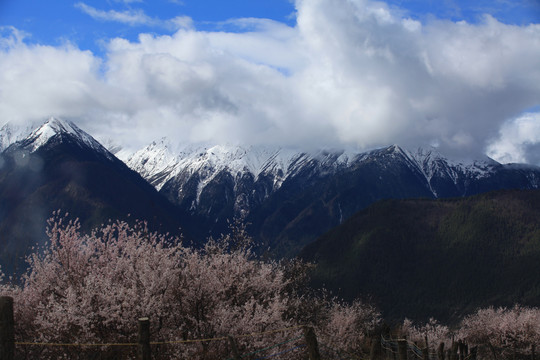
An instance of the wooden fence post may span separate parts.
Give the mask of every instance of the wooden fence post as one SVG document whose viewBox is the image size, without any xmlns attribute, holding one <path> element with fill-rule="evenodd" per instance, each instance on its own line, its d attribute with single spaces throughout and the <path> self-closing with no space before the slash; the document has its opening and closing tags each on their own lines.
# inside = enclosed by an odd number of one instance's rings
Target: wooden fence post
<svg viewBox="0 0 540 360">
<path fill-rule="evenodd" d="M 458 343 L 457 343 L 453 341 L 452 344 L 450 351 L 449 358 L 449 360 L 458 360 Z"/>
<path fill-rule="evenodd" d="M 304 337 L 307 345 L 309 360 L 321 360 L 320 353 L 319 354 L 318 344 L 316 336 L 312 327 L 304 327 Z"/>
<path fill-rule="evenodd" d="M 479 347 L 475 346 L 471 348 L 470 352 L 471 360 L 477 360 L 477 356 L 478 348 Z"/>
<path fill-rule="evenodd" d="M 459 340 L 458 343 L 459 356 L 459 360 L 464 360 L 468 354 L 468 349 L 465 343 L 461 340 Z"/>
<path fill-rule="evenodd" d="M 383 353 L 381 341 L 381 335 L 377 335 L 372 338 L 369 360 L 376 360 L 381 358 Z"/>
<path fill-rule="evenodd" d="M 430 348 L 426 347 L 422 349 L 422 356 L 423 360 L 429 360 L 429 349 Z"/>
<path fill-rule="evenodd" d="M 400 339 L 402 340 L 398 340 L 398 350 L 399 360 L 407 360 L 407 340 Z"/>
<path fill-rule="evenodd" d="M 139 328 L 138 349 L 138 360 L 151 360 L 150 336 L 150 323 L 149 318 L 146 317 L 138 319 Z"/>
<path fill-rule="evenodd" d="M 14 358 L 15 347 L 14 330 L 13 300 L 13 298 L 5 296 L 1 296 L 0 299 L 0 359 L 5 360 L 13 360 Z"/>
<path fill-rule="evenodd" d="M 445 360 L 445 355 L 444 346 L 445 346 L 444 342 L 441 342 L 437 350 L 437 356 L 439 360 Z"/>
<path fill-rule="evenodd" d="M 241 360 L 241 357 L 239 353 L 235 339 L 231 336 L 228 336 L 228 340 L 231 347 L 232 352 L 234 360 Z"/>
</svg>

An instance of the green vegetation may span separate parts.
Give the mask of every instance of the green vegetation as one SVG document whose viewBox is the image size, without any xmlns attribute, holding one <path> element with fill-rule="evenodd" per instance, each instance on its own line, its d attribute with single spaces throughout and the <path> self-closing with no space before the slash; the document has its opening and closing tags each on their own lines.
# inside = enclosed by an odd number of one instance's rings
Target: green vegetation
<svg viewBox="0 0 540 360">
<path fill-rule="evenodd" d="M 410 318 L 424 320 L 432 316 L 444 321 L 451 321 L 480 307 L 493 306 L 510 306 L 516 303 L 535 306 L 540 304 L 540 200 L 540 191 L 513 191 L 494 192 L 466 198 L 443 200 L 387 200 L 379 202 L 360 212 L 304 249 L 302 257 L 318 264 L 313 274 L 313 283 L 317 286 L 325 285 L 341 296 L 350 299 L 368 295 L 381 308 L 388 319 Z"/>
</svg>

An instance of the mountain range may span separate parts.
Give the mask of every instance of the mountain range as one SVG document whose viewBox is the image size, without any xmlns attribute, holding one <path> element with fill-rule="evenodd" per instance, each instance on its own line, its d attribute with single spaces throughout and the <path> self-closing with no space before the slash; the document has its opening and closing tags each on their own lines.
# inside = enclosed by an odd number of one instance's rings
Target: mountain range
<svg viewBox="0 0 540 360">
<path fill-rule="evenodd" d="M 462 197 L 499 189 L 534 189 L 540 187 L 540 168 L 527 165 L 504 165 L 486 157 L 473 160 L 450 160 L 433 148 L 407 149 L 394 145 L 365 152 L 337 149 L 306 151 L 273 147 L 180 145 L 161 139 L 131 154 L 115 149 L 108 150 L 88 134 L 69 121 L 52 118 L 34 127 L 15 127 L 8 124 L 0 129 L 0 238 L 3 267 L 13 267 L 19 257 L 26 254 L 33 243 L 42 243 L 45 237 L 45 221 L 55 209 L 61 209 L 81 218 L 84 228 L 88 229 L 111 218 L 137 218 L 149 221 L 155 228 L 177 234 L 181 231 L 187 238 L 197 243 L 227 231 L 228 223 L 235 217 L 245 221 L 261 252 L 278 257 L 296 255 L 304 247 L 357 212 L 382 199 Z"/>
<path fill-rule="evenodd" d="M 532 189 L 540 187 L 540 168 L 527 165 L 503 165 L 487 157 L 471 160 L 450 160 L 433 148 L 408 150 L 395 145 L 366 152 L 329 149 L 308 152 L 282 148 L 229 146 L 192 146 L 176 147 L 164 138 L 124 158 L 125 163 L 139 173 L 170 201 L 203 221 L 202 227 L 212 235 L 224 231 L 227 219 L 240 218 L 249 223 L 251 232 L 263 249 L 269 248 L 276 256 L 293 256 L 303 247 L 356 212 L 381 199 L 398 198 L 434 198 L 461 197 L 499 189 Z"/>
</svg>

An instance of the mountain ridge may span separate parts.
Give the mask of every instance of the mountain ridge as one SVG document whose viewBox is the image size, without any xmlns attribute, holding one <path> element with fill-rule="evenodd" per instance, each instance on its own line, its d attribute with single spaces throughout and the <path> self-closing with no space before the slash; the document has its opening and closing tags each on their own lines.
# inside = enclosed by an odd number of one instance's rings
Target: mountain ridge
<svg viewBox="0 0 540 360">
<path fill-rule="evenodd" d="M 366 151 L 339 149 L 321 149 L 306 151 L 300 149 L 262 146 L 220 145 L 187 145 L 176 150 L 169 140 L 163 138 L 131 154 L 124 154 L 121 158 L 133 169 L 142 174 L 146 178 L 151 178 L 158 173 L 164 172 L 168 168 L 173 168 L 177 172 L 170 175 L 174 177 L 181 167 L 197 162 L 196 157 L 206 156 L 202 159 L 208 162 L 222 162 L 217 166 L 219 170 L 229 167 L 230 172 L 248 171 L 256 178 L 262 173 L 267 173 L 272 164 L 276 164 L 276 171 L 281 171 L 285 173 L 285 177 L 291 174 L 286 170 L 293 170 L 297 164 L 315 160 L 322 162 L 328 161 L 331 154 L 335 163 L 341 165 L 351 165 L 356 161 L 363 160 L 371 154 L 375 154 L 384 151 L 400 154 L 421 170 L 428 181 L 437 173 L 447 169 L 438 169 L 441 163 L 445 163 L 466 173 L 482 177 L 489 171 L 489 166 L 509 166 L 513 164 L 502 164 L 484 155 L 477 159 L 461 160 L 453 160 L 443 155 L 434 147 L 419 147 L 412 149 L 406 149 L 396 144 Z M 228 156 L 209 157 L 216 151 Z M 160 189 L 164 183 L 155 183 L 156 188 Z M 537 168 L 535 165 L 521 164 L 525 167 Z M 257 157 L 257 162 L 249 161 Z M 154 160 L 149 164 L 150 159 Z"/>
<path fill-rule="evenodd" d="M 358 211 L 381 199 L 418 197 L 437 198 L 464 196 L 500 189 L 531 189 L 540 187 L 540 168 L 532 165 L 518 165 L 500 164 L 486 155 L 468 159 L 450 158 L 442 154 L 435 148 L 421 148 L 405 149 L 396 144 L 367 151 L 359 151 L 348 149 L 320 149 L 308 151 L 297 149 L 263 146 L 219 145 L 189 145 L 175 144 L 164 138 L 128 156 L 122 157 L 130 167 L 140 173 L 174 204 L 202 220 L 201 225 L 210 236 L 218 235 L 226 230 L 230 220 L 238 218 L 250 224 L 250 232 L 261 249 L 269 249 L 273 256 L 293 256 L 305 246 Z"/>
<path fill-rule="evenodd" d="M 504 165 L 486 157 L 476 160 L 450 160 L 435 149 L 417 149 L 412 151 L 393 145 L 364 152 L 339 149 L 323 149 L 308 151 L 275 147 L 226 145 L 173 145 L 166 139 L 162 139 L 131 155 L 122 150 L 124 162 L 108 151 L 98 142 L 71 122 L 51 118 L 21 141 L 10 145 L 1 155 L 8 156 L 13 149 L 18 149 L 13 159 L 25 164 L 25 154 L 30 154 L 31 164 L 38 170 L 43 167 L 43 159 L 34 155 L 64 141 L 73 145 L 72 150 L 91 159 L 113 164 L 115 169 L 131 177 L 136 173 L 141 187 L 147 187 L 167 201 L 171 213 L 180 213 L 188 221 L 183 227 L 194 236 L 194 241 L 203 241 L 208 236 L 217 236 L 227 231 L 230 221 L 236 218 L 250 224 L 249 231 L 261 249 L 268 249 L 276 257 L 295 256 L 302 248 L 333 227 L 338 225 L 358 211 L 379 200 L 393 198 L 439 198 L 471 195 L 492 190 L 511 188 L 530 189 L 540 187 L 540 168 L 528 165 Z M 80 172 L 93 179 L 93 175 L 81 168 Z M 99 178 L 103 191 L 107 192 L 107 185 Z M 65 153 L 61 157 L 71 157 Z"/>
<path fill-rule="evenodd" d="M 418 148 L 410 150 L 394 145 L 368 151 L 359 151 L 339 149 L 323 149 L 308 151 L 281 148 L 228 145 L 176 146 L 166 139 L 162 139 L 124 159 L 129 166 L 140 173 L 172 202 L 190 212 L 208 218 L 206 224 L 218 234 L 224 227 L 223 218 L 241 218 L 253 223 L 255 235 L 263 244 L 271 240 L 261 233 L 262 229 L 271 225 L 263 225 L 259 217 L 277 218 L 278 214 L 270 215 L 265 207 L 265 203 L 274 203 L 274 208 L 296 196 L 295 192 L 308 192 L 320 186 L 320 192 L 333 191 L 336 195 L 341 190 L 322 190 L 326 185 L 316 183 L 328 181 L 333 177 L 343 179 L 336 181 L 336 187 L 348 188 L 355 193 L 351 196 L 358 199 L 359 206 L 348 209 L 341 206 L 342 201 L 338 201 L 336 208 L 328 208 L 329 204 L 309 205 L 306 201 L 303 206 L 317 206 L 320 210 L 292 209 L 281 209 L 283 213 L 297 212 L 290 220 L 298 222 L 305 212 L 323 211 L 333 219 L 327 225 L 336 225 L 345 218 L 376 200 L 389 197 L 403 197 L 418 196 L 434 198 L 465 196 L 501 188 L 539 188 L 540 168 L 530 165 L 503 165 L 485 156 L 475 159 L 451 160 L 433 148 Z M 392 191 L 376 185 L 377 176 L 366 175 L 370 172 L 388 173 L 387 186 L 402 188 L 401 192 Z M 390 176 L 405 176 L 410 185 L 403 187 Z M 403 171 L 392 175 L 388 166 L 404 166 Z M 369 200 L 358 198 L 358 192 L 365 192 Z M 366 182 L 364 188 L 353 185 L 354 181 Z M 314 198 L 320 195 L 313 191 L 309 196 Z M 288 183 L 297 185 L 284 186 Z M 275 202 L 272 198 L 281 199 Z M 413 191 L 408 193 L 407 187 Z"/>
<path fill-rule="evenodd" d="M 248 174 L 256 181 L 262 176 L 271 177 L 273 186 L 266 190 L 277 191 L 288 177 L 294 177 L 302 167 L 308 166 L 312 163 L 319 163 L 318 169 L 312 169 L 323 177 L 326 173 L 333 173 L 337 170 L 352 166 L 356 163 L 368 160 L 372 156 L 377 156 L 382 152 L 395 153 L 421 172 L 434 197 L 439 197 L 437 185 L 432 183 L 434 177 L 441 177 L 457 186 L 460 179 L 473 177 L 479 179 L 487 176 L 494 167 L 505 166 L 487 157 L 467 162 L 450 160 L 435 149 L 418 148 L 413 151 L 394 145 L 369 151 L 358 151 L 329 149 L 306 152 L 302 150 L 251 146 L 247 147 L 229 145 L 203 146 L 185 146 L 176 151 L 169 141 L 165 138 L 123 158 L 127 165 L 138 172 L 160 191 L 167 182 L 177 177 L 182 177 L 184 183 L 188 183 L 191 176 L 198 174 L 196 201 L 198 205 L 203 190 L 222 172 L 227 172 L 235 182 L 233 188 L 238 188 L 238 181 Z M 179 194 L 183 192 L 181 183 L 177 189 Z M 466 195 L 466 190 L 462 189 L 463 194 Z"/>
</svg>

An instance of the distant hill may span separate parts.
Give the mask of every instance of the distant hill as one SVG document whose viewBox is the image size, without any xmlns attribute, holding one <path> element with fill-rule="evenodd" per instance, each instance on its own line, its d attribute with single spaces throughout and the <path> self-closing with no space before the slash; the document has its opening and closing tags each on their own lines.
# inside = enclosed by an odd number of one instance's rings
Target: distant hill
<svg viewBox="0 0 540 360">
<path fill-rule="evenodd" d="M 316 286 L 324 285 L 347 299 L 368 295 L 379 306 L 388 319 L 410 318 L 424 320 L 431 316 L 447 322 L 479 307 L 518 304 L 540 306 L 540 190 L 505 190 L 463 198 L 442 200 L 387 200 L 378 202 L 358 213 L 305 248 L 300 257 L 318 264 L 313 274 L 313 281 Z"/>
</svg>

